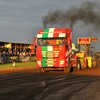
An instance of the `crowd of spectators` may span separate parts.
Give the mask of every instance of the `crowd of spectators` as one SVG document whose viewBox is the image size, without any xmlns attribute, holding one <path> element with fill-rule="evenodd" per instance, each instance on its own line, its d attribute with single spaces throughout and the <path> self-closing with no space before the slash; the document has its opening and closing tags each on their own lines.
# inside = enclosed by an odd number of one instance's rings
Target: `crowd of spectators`
<svg viewBox="0 0 100 100">
<path fill-rule="evenodd" d="M 15 51 L 15 49 L 10 49 L 10 48 L 0 48 L 0 63 L 10 63 L 10 62 L 13 62 L 15 60 L 15 61 L 19 62 L 19 61 L 28 61 L 29 59 L 26 59 L 26 58 L 30 58 L 32 55 L 30 51 L 29 52 L 26 52 L 24 51 L 24 48 L 22 52 L 19 52 L 19 51 Z M 16 57 L 14 58 L 14 57 Z M 13 59 L 14 58 L 14 59 Z M 16 59 L 15 59 L 16 58 Z"/>
</svg>

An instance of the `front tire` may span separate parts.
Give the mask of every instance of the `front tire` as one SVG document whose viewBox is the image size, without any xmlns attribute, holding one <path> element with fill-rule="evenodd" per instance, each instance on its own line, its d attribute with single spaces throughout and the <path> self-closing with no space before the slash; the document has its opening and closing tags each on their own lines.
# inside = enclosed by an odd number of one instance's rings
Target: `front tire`
<svg viewBox="0 0 100 100">
<path fill-rule="evenodd" d="M 69 63 L 68 61 L 68 67 L 65 67 L 64 69 L 64 73 L 70 73 L 71 71 L 70 61 Z"/>
<path fill-rule="evenodd" d="M 39 68 L 39 72 L 41 73 L 45 73 L 45 72 L 44 68 Z"/>
</svg>

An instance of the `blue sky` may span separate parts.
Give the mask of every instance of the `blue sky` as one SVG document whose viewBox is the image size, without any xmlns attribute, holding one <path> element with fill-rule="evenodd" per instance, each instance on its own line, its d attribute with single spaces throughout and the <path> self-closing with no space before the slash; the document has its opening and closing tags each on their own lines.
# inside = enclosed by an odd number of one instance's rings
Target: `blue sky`
<svg viewBox="0 0 100 100">
<path fill-rule="evenodd" d="M 17 42 L 32 43 L 34 38 L 38 32 L 38 30 L 43 28 L 42 17 L 42 16 L 47 14 L 49 10 L 69 9 L 72 6 L 78 6 L 82 3 L 86 1 L 90 1 L 93 2 L 94 0 L 4 0 L 0 0 L 0 41 Z M 73 38 L 72 42 L 76 44 L 78 36 L 79 37 L 91 37 L 93 36 L 99 38 L 100 36 L 100 32 L 97 32 L 93 31 L 93 26 L 89 25 L 85 25 L 80 21 L 74 25 L 72 33 L 73 33 Z M 99 46 L 100 41 L 98 39 L 98 42 L 91 45 L 96 45 L 96 51 L 99 51 L 100 47 Z M 54 24 L 56 25 L 47 25 L 47 27 L 63 27 L 59 25 Z M 98 2 L 100 0 L 95 0 L 96 1 Z M 68 28 L 70 27 L 68 26 L 67 26 Z"/>
</svg>

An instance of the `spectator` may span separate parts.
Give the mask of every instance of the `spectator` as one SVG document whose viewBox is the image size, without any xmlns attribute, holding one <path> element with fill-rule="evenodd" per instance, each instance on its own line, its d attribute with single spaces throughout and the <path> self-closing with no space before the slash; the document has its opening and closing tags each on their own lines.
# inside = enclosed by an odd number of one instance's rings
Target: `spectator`
<svg viewBox="0 0 100 100">
<path fill-rule="evenodd" d="M 25 52 L 23 52 L 23 56 L 25 57 Z"/>
<path fill-rule="evenodd" d="M 6 51 L 5 50 L 4 46 L 3 48 L 2 46 L 2 52 Z"/>
<path fill-rule="evenodd" d="M 2 53 L 0 51 L 0 57 L 3 57 Z"/>
<path fill-rule="evenodd" d="M 8 61 L 8 53 L 7 51 L 4 58 L 4 62 L 7 63 Z"/>
<path fill-rule="evenodd" d="M 4 50 L 3 55 L 3 57 L 6 57 L 6 54 Z"/>
<path fill-rule="evenodd" d="M 6 62 L 6 54 L 4 50 L 3 55 L 3 60 L 5 64 Z"/>
<path fill-rule="evenodd" d="M 20 55 L 18 51 L 17 53 L 17 57 L 18 57 L 17 61 L 20 61 Z"/>
<path fill-rule="evenodd" d="M 7 51 L 6 54 L 7 64 L 9 61 L 9 53 Z"/>
<path fill-rule="evenodd" d="M 10 51 L 9 56 L 9 57 L 13 56 L 12 51 Z"/>
<path fill-rule="evenodd" d="M 2 52 L 2 49 L 0 45 L 0 52 Z"/>
<path fill-rule="evenodd" d="M 8 52 L 10 53 L 10 48 L 8 48 Z"/>
<path fill-rule="evenodd" d="M 8 48 L 6 46 L 5 51 L 6 52 L 8 52 Z"/>
<path fill-rule="evenodd" d="M 16 56 L 16 53 L 14 51 L 12 55 L 15 56 Z"/>
<path fill-rule="evenodd" d="M 3 59 L 1 51 L 0 54 L 0 63 L 3 63 Z"/>
<path fill-rule="evenodd" d="M 25 52 L 25 48 L 23 48 L 23 52 Z"/>
</svg>

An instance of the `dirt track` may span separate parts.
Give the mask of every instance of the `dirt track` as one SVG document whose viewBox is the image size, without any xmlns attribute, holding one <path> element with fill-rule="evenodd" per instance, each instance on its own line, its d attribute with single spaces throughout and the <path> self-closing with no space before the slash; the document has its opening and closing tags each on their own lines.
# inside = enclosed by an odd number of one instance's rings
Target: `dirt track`
<svg viewBox="0 0 100 100">
<path fill-rule="evenodd" d="M 1 69 L 0 70 L 0 74 L 5 74 L 19 72 L 32 72 L 39 73 L 39 69 L 35 67 L 18 67 L 16 68 L 15 66 L 15 68 Z M 84 70 L 78 71 L 80 72 L 74 72 L 76 71 L 71 72 L 71 74 L 75 74 L 86 75 L 93 75 L 100 76 L 100 60 L 97 60 L 97 66 L 93 68 L 89 68 Z M 65 72 L 61 71 L 50 71 L 46 73 L 59 73 L 63 74 Z"/>
<path fill-rule="evenodd" d="M 16 68 L 10 69 L 0 70 L 1 75 L 0 76 L 0 100 L 100 100 L 100 65 L 100 60 L 97 62 L 98 64 L 97 68 L 96 66 L 95 68 L 82 70 L 78 72 L 72 72 L 69 74 L 64 74 L 63 71 L 51 71 L 44 74 L 40 73 L 39 72 L 37 68 L 31 68 L 33 67 L 25 68 Z M 9 74 L 4 74 L 6 73 L 11 73 Z M 17 73 L 14 73 L 15 72 Z"/>
</svg>

